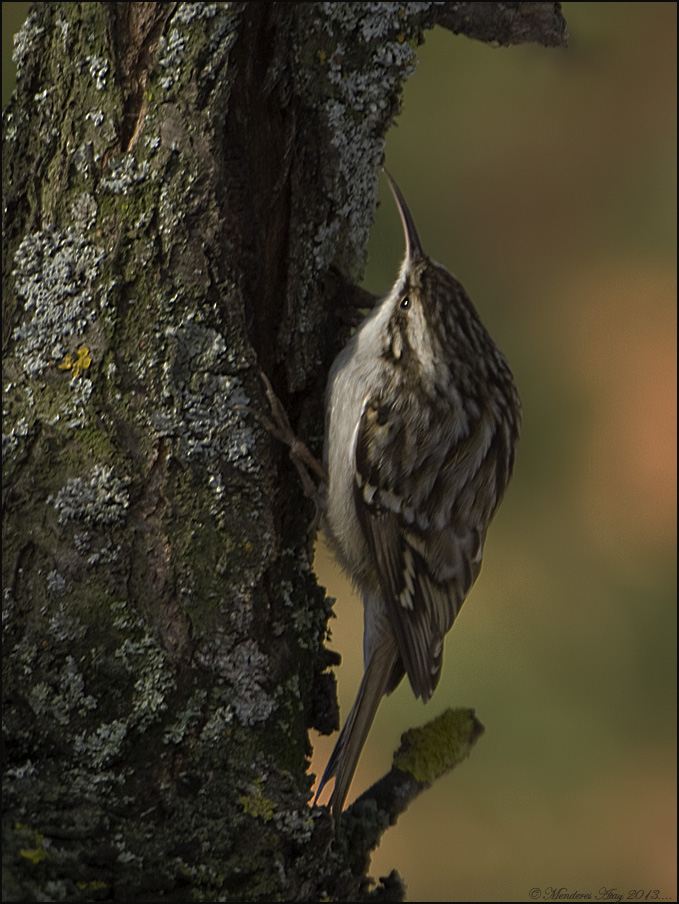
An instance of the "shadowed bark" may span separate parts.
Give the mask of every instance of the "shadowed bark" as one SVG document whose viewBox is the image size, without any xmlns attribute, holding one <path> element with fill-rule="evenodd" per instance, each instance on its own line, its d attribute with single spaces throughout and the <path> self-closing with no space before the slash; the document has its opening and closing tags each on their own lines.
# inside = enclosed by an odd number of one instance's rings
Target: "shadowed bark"
<svg viewBox="0 0 679 904">
<path fill-rule="evenodd" d="M 362 272 L 385 140 L 424 31 L 436 24 L 488 41 L 563 44 L 566 30 L 557 4 L 45 3 L 35 5 L 16 42 L 17 90 L 3 118 L 3 343 L 4 355 L 3 512 L 4 900 L 75 901 L 402 899 L 403 887 L 395 873 L 370 892 L 367 855 L 410 797 L 468 752 L 481 729 L 463 713 L 454 753 L 420 772 L 411 765 L 355 804 L 336 843 L 325 810 L 310 810 L 309 727 L 328 733 L 338 726 L 331 653 L 323 647 L 331 604 L 309 568 L 313 505 L 305 499 L 287 453 L 246 410 L 268 408 L 259 371 L 268 373 L 297 433 L 318 453 L 322 443 L 322 397 L 327 370 L 367 294 L 353 288 Z"/>
</svg>

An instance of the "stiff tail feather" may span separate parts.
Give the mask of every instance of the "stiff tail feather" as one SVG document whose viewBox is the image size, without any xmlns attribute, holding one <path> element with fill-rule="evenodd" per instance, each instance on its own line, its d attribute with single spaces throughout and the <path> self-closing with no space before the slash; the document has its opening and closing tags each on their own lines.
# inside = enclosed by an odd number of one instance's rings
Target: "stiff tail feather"
<svg viewBox="0 0 679 904">
<path fill-rule="evenodd" d="M 335 777 L 335 785 L 329 802 L 336 823 L 339 819 L 360 755 L 381 700 L 389 687 L 389 681 L 398 658 L 398 652 L 395 640 L 392 636 L 387 636 L 377 645 L 372 654 L 364 674 L 354 703 L 323 774 L 314 802 L 315 804 L 325 785 L 331 778 Z"/>
</svg>

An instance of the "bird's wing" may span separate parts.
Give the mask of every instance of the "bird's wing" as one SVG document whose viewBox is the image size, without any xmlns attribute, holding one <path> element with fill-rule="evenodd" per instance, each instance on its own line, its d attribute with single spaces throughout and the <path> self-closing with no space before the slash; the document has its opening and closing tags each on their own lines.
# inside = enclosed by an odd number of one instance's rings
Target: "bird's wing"
<svg viewBox="0 0 679 904">
<path fill-rule="evenodd" d="M 496 456 L 505 454 L 499 439 L 483 437 L 488 426 L 479 422 L 474 429 L 440 436 L 428 424 L 390 409 L 377 398 L 366 401 L 356 436 L 354 496 L 360 523 L 371 548 L 389 619 L 401 657 L 415 694 L 428 701 L 439 681 L 442 658 L 443 641 L 480 570 L 485 531 L 497 503 L 497 487 L 489 485 L 497 469 Z M 486 504 L 486 496 L 496 501 Z"/>
</svg>

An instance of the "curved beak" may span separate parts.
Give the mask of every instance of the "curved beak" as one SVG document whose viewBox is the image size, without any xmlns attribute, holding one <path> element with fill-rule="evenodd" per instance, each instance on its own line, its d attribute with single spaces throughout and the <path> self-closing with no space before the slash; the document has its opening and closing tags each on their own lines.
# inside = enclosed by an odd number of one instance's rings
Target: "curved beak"
<svg viewBox="0 0 679 904">
<path fill-rule="evenodd" d="M 405 236 L 406 246 L 406 253 L 408 264 L 412 264 L 413 262 L 426 256 L 423 250 L 418 237 L 414 222 L 403 196 L 398 186 L 385 167 L 384 172 L 397 205 L 401 219 Z"/>
</svg>

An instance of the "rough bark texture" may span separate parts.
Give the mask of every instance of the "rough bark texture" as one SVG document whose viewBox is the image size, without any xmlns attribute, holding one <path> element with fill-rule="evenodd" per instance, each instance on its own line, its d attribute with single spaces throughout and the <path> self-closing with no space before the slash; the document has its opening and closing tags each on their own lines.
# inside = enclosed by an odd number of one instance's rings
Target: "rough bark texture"
<svg viewBox="0 0 679 904">
<path fill-rule="evenodd" d="M 353 834 L 333 844 L 326 813 L 309 809 L 308 727 L 328 732 L 338 725 L 330 656 L 323 646 L 330 604 L 310 571 L 307 526 L 313 514 L 285 453 L 245 410 L 266 407 L 258 369 L 268 372 L 300 435 L 320 451 L 322 394 L 328 366 L 342 337 L 338 325 L 362 269 L 384 143 L 423 32 L 437 22 L 487 40 L 565 40 L 558 4 L 302 3 L 36 3 L 15 45 L 19 83 L 3 119 L 4 578 L 4 901 L 361 900 L 369 896 L 367 855 L 380 833 Z M 372 893 L 398 900 L 404 889 L 394 874 Z"/>
</svg>

